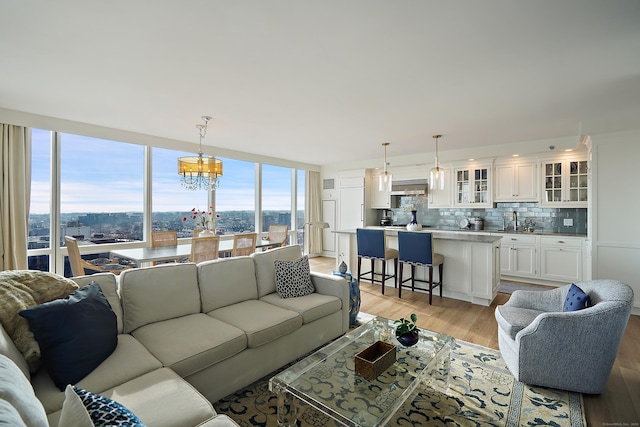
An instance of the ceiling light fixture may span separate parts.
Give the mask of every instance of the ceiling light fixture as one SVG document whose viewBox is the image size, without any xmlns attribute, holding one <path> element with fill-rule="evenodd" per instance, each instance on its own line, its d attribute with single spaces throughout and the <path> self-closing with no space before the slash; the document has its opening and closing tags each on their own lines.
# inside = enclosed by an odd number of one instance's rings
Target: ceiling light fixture
<svg viewBox="0 0 640 427">
<path fill-rule="evenodd" d="M 383 191 L 390 192 L 392 188 L 392 176 L 387 170 L 387 166 L 388 166 L 386 154 L 387 146 L 391 144 L 387 142 L 381 144 L 384 148 L 384 168 L 383 172 L 379 177 L 379 191 Z"/>
<path fill-rule="evenodd" d="M 222 161 L 210 156 L 204 156 L 202 152 L 202 141 L 205 137 L 208 125 L 208 121 L 211 120 L 211 116 L 201 116 L 204 123 L 196 125 L 200 136 L 198 156 L 187 156 L 178 158 L 178 172 L 181 176 L 181 183 L 184 188 L 191 190 L 204 189 L 209 190 L 213 190 L 217 188 L 219 184 L 219 179 L 222 175 Z"/>
<path fill-rule="evenodd" d="M 443 135 L 433 135 L 434 140 L 435 138 L 436 146 L 435 165 L 430 171 L 430 176 L 429 183 L 430 189 L 437 189 L 444 190 L 444 170 L 439 167 L 438 156 L 438 140 Z"/>
</svg>

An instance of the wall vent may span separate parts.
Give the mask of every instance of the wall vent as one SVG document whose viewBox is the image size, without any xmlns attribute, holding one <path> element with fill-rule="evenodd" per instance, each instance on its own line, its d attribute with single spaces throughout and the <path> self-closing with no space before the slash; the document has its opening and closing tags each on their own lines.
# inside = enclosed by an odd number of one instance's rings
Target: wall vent
<svg viewBox="0 0 640 427">
<path fill-rule="evenodd" d="M 323 179 L 323 189 L 326 190 L 331 190 L 335 188 L 335 181 L 332 177 L 332 179 Z"/>
</svg>

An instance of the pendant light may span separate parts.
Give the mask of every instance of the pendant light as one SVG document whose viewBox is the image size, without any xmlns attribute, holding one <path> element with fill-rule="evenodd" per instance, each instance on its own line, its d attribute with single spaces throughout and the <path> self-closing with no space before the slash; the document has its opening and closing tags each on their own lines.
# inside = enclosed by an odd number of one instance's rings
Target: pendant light
<svg viewBox="0 0 640 427">
<path fill-rule="evenodd" d="M 390 192 L 392 187 L 392 176 L 387 170 L 387 164 L 388 166 L 386 155 L 386 151 L 387 147 L 390 143 L 386 142 L 381 144 L 384 148 L 384 168 L 383 172 L 379 177 L 379 191 L 383 191 Z"/>
<path fill-rule="evenodd" d="M 429 188 L 433 190 L 434 189 L 444 190 L 444 170 L 439 167 L 438 156 L 438 139 L 443 135 L 432 135 L 435 140 L 436 146 L 435 165 L 430 171 Z"/>
<path fill-rule="evenodd" d="M 203 124 L 196 125 L 200 136 L 198 156 L 187 156 L 178 158 L 178 172 L 181 177 L 181 183 L 184 188 L 191 190 L 205 189 L 206 190 L 215 190 L 219 184 L 219 179 L 222 175 L 222 161 L 213 157 L 203 155 L 202 148 L 202 141 L 206 134 L 208 123 L 211 118 L 210 116 L 202 116 Z"/>
</svg>

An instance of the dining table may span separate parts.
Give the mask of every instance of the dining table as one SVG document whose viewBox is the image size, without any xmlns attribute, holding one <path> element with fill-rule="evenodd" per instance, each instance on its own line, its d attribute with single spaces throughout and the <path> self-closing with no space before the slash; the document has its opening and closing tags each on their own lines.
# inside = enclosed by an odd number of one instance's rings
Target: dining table
<svg viewBox="0 0 640 427">
<path fill-rule="evenodd" d="M 183 258 L 188 258 L 191 254 L 191 242 L 174 246 L 152 247 L 129 248 L 123 249 L 115 249 L 110 251 L 110 258 L 125 259 L 131 261 L 139 266 L 144 266 L 149 265 L 154 262 L 171 261 Z M 221 257 L 230 256 L 233 249 L 233 239 L 227 240 L 220 240 L 218 250 Z M 272 241 L 261 239 L 256 241 L 256 249 L 268 249 L 281 246 L 281 242 Z"/>
</svg>

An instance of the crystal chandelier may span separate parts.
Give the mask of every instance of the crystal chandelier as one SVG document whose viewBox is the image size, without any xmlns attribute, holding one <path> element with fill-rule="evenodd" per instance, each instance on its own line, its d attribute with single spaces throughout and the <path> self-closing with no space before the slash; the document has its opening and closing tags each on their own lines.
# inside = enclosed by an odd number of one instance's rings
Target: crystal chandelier
<svg viewBox="0 0 640 427">
<path fill-rule="evenodd" d="M 195 125 L 199 130 L 200 141 L 199 142 L 199 152 L 197 157 L 193 156 L 187 156 L 178 158 L 178 172 L 181 176 L 181 183 L 184 188 L 191 190 L 205 189 L 213 190 L 219 187 L 219 179 L 222 175 L 222 161 L 210 156 L 204 156 L 202 152 L 202 141 L 206 134 L 208 122 L 212 118 L 209 116 L 202 116 L 204 124 Z"/>
</svg>

